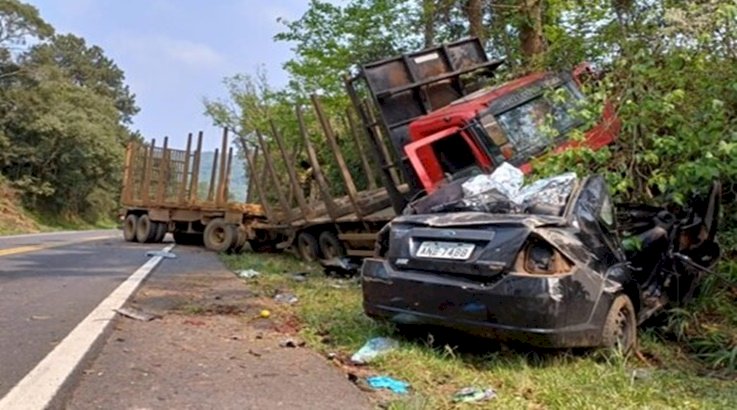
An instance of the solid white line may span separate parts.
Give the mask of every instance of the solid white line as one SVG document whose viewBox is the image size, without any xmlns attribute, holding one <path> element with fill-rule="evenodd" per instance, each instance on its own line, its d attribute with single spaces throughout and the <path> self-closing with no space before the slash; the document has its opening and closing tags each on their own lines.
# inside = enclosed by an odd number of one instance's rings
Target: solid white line
<svg viewBox="0 0 737 410">
<path fill-rule="evenodd" d="M 112 322 L 116 314 L 115 309 L 121 308 L 149 274 L 162 260 L 163 256 L 157 256 L 150 259 L 122 283 L 81 322 L 32 370 L 4 397 L 0 401 L 0 409 L 17 410 L 41 410 L 46 408 L 95 342 Z M 169 252 L 176 245 L 172 244 L 163 250 Z"/>
<path fill-rule="evenodd" d="M 110 232 L 111 234 L 115 231 L 120 231 L 116 229 L 98 229 L 96 230 L 68 231 L 61 231 L 43 232 L 26 234 L 6 235 L 0 235 L 0 239 L 27 238 L 37 237 L 44 236 L 55 236 L 67 234 L 72 234 L 93 233 L 97 232 L 98 233 Z"/>
</svg>

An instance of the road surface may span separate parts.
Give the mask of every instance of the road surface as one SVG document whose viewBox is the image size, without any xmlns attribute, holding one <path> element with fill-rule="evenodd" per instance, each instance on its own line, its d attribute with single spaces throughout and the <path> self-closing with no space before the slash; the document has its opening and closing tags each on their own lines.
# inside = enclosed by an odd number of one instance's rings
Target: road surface
<svg viewBox="0 0 737 410">
<path fill-rule="evenodd" d="M 124 243 L 118 230 L 68 232 L 0 237 L 0 399 L 4 396 L 62 340 L 103 300 L 127 278 L 149 259 L 145 254 L 146 250 L 158 250 L 164 247 L 160 244 L 145 245 Z"/>
</svg>

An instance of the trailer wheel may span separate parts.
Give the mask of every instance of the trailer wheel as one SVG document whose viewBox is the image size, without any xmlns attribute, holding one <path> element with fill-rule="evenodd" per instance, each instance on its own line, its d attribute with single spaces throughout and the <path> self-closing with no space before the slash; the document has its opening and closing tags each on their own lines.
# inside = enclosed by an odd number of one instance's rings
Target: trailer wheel
<svg viewBox="0 0 737 410">
<path fill-rule="evenodd" d="M 149 216 L 144 214 L 139 217 L 137 222 L 136 233 L 136 238 L 138 242 L 143 243 L 149 243 L 153 241 L 155 237 L 157 231 L 156 227 L 155 222 L 151 221 Z"/>
<path fill-rule="evenodd" d="M 156 232 L 155 236 L 153 240 L 154 243 L 161 243 L 163 240 L 168 230 L 168 223 L 164 222 L 155 222 Z"/>
<path fill-rule="evenodd" d="M 129 214 L 125 219 L 123 225 L 123 233 L 125 241 L 132 242 L 136 242 L 136 236 L 138 217 L 134 214 Z"/>
<path fill-rule="evenodd" d="M 311 262 L 315 261 L 319 259 L 319 247 L 318 242 L 313 235 L 307 232 L 301 232 L 297 238 L 297 250 L 299 255 L 302 259 L 306 261 Z"/>
<path fill-rule="evenodd" d="M 624 353 L 628 353 L 636 346 L 637 330 L 637 322 L 634 307 L 629 297 L 622 294 L 615 298 L 607 314 L 602 331 L 602 341 L 605 347 L 609 347 L 614 348 Z"/>
<path fill-rule="evenodd" d="M 242 229 L 236 227 L 236 238 L 229 250 L 230 253 L 234 253 L 236 254 L 241 253 L 247 241 L 247 237 L 246 232 Z"/>
<path fill-rule="evenodd" d="M 204 242 L 207 249 L 217 252 L 225 252 L 237 241 L 237 234 L 236 227 L 230 224 L 228 224 L 221 218 L 217 218 L 210 221 L 206 226 L 204 232 Z"/>
<path fill-rule="evenodd" d="M 329 231 L 325 231 L 320 234 L 319 239 L 319 248 L 322 254 L 325 259 L 330 259 L 342 257 L 346 256 L 346 252 L 345 248 L 338 238 L 334 233 Z"/>
</svg>

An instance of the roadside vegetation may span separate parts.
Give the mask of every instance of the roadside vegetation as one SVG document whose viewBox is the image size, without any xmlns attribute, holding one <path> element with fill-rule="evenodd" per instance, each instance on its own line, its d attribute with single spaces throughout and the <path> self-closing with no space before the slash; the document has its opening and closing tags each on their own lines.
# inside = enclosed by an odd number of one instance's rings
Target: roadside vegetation
<svg viewBox="0 0 737 410">
<path fill-rule="evenodd" d="M 299 329 L 299 336 L 312 348 L 326 356 L 335 353 L 334 363 L 345 372 L 361 377 L 380 374 L 410 382 L 413 391 L 407 396 L 376 393 L 371 397 L 393 409 L 477 408 L 473 405 L 460 405 L 452 402 L 452 394 L 465 386 L 492 387 L 498 396 L 491 404 L 498 408 L 734 408 L 737 403 L 737 390 L 733 388 L 737 367 L 727 361 L 715 361 L 716 356 L 699 354 L 699 343 L 685 333 L 698 334 L 705 338 L 720 325 L 705 321 L 696 328 L 681 329 L 687 341 L 679 338 L 670 327 L 678 324 L 672 321 L 662 326 L 651 326 L 640 332 L 642 360 L 634 356 L 624 357 L 605 351 L 536 351 L 523 347 L 506 348 L 488 341 L 431 329 L 413 332 L 412 337 L 395 331 L 392 326 L 375 322 L 363 315 L 359 282 L 356 278 L 326 277 L 319 266 L 301 262 L 288 255 L 259 255 L 247 253 L 240 255 L 222 255 L 225 262 L 232 270 L 253 269 L 262 274 L 246 281 L 251 289 L 266 297 L 285 292 L 293 292 L 300 299 L 293 305 L 278 305 L 272 312 L 273 319 Z M 349 357 L 369 339 L 377 336 L 390 336 L 400 341 L 400 348 L 365 366 L 350 366 Z M 737 310 L 733 304 L 720 305 L 725 299 L 701 296 L 693 305 L 683 309 L 691 315 L 704 317 L 717 305 L 721 306 L 719 315 L 732 321 L 728 327 L 734 328 Z M 305 273 L 306 281 L 294 281 L 294 273 Z M 299 318 L 296 327 L 293 316 Z M 681 319 L 677 314 L 670 317 Z"/>
<path fill-rule="evenodd" d="M 138 136 L 130 128 L 132 116 L 138 112 L 134 96 L 125 83 L 124 74 L 101 48 L 87 43 L 83 38 L 70 34 L 56 34 L 54 28 L 44 20 L 36 8 L 17 0 L 0 0 L 0 179 L 1 201 L 13 204 L 15 217 L 0 217 L 0 232 L 25 231 L 45 228 L 76 228 L 110 224 L 117 211 L 125 143 Z"/>
</svg>

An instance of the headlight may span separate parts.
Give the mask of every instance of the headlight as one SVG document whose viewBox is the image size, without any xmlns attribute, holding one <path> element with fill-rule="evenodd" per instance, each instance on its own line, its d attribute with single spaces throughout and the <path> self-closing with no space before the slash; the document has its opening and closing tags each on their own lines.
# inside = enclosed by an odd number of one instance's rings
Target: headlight
<svg viewBox="0 0 737 410">
<path fill-rule="evenodd" d="M 523 247 L 516 259 L 514 269 L 516 273 L 538 274 L 557 275 L 570 273 L 573 267 L 573 263 L 547 242 L 539 238 L 531 237 L 527 244 Z"/>
</svg>

